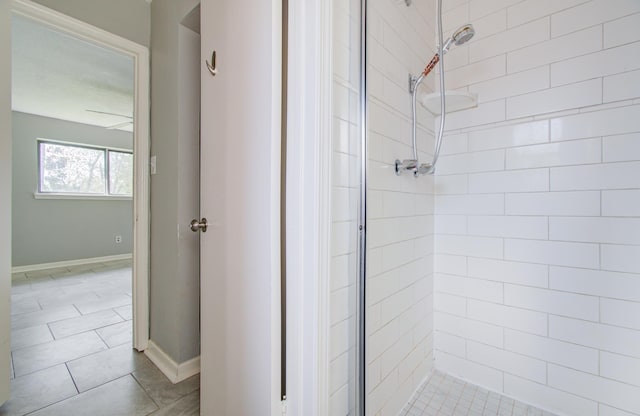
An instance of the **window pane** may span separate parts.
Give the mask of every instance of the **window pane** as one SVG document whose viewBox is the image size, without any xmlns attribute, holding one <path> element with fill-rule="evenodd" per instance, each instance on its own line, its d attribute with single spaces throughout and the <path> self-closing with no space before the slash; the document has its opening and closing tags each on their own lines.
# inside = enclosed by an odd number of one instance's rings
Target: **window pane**
<svg viewBox="0 0 640 416">
<path fill-rule="evenodd" d="M 109 184 L 110 194 L 115 195 L 132 195 L 133 191 L 133 155 L 130 153 L 111 151 L 109 151 Z"/>
<path fill-rule="evenodd" d="M 106 182 L 105 177 L 105 163 L 104 150 L 49 143 L 40 143 L 40 176 L 41 180 L 40 187 L 41 192 L 79 193 L 88 194 L 104 194 Z"/>
</svg>

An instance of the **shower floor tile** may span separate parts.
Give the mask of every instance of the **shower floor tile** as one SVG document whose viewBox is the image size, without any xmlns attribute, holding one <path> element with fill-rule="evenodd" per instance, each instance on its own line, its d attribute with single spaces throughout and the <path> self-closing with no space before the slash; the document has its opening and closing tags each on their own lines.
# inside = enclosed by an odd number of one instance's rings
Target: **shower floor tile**
<svg viewBox="0 0 640 416">
<path fill-rule="evenodd" d="M 440 372 L 435 371 L 419 389 L 402 411 L 401 416 L 532 416 L 555 416 L 554 414 L 477 386 Z"/>
</svg>

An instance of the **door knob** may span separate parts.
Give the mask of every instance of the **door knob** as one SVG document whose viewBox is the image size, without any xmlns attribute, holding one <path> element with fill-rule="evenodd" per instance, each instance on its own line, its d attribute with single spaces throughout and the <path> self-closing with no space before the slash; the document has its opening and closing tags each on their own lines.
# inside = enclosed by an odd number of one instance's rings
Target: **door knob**
<svg viewBox="0 0 640 416">
<path fill-rule="evenodd" d="M 190 229 L 194 232 L 198 232 L 200 229 L 203 233 L 207 231 L 208 224 L 207 219 L 203 217 L 199 222 L 197 219 L 193 219 L 190 223 Z"/>
</svg>

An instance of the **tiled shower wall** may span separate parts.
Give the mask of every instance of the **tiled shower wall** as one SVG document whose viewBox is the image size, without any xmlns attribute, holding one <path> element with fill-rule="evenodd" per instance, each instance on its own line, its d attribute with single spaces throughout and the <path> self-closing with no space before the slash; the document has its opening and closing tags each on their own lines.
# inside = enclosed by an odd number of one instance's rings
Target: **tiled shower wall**
<svg viewBox="0 0 640 416">
<path fill-rule="evenodd" d="M 367 415 L 396 415 L 432 368 L 433 254 L 433 177 L 395 176 L 394 159 L 411 159 L 410 134 L 410 96 L 407 90 L 409 73 L 415 74 L 423 68 L 434 48 L 432 17 L 434 12 L 430 1 L 416 0 L 410 9 L 401 0 L 374 0 L 369 2 L 369 147 L 367 346 Z M 357 277 L 357 228 L 360 155 L 359 110 L 359 1 L 334 0 L 333 5 L 333 171 L 331 296 L 330 371 L 330 415 L 345 415 L 354 410 L 355 390 L 355 281 Z M 420 108 L 419 146 L 425 163 L 433 146 L 432 117 Z M 432 79 L 423 86 L 425 92 L 432 92 Z"/>
<path fill-rule="evenodd" d="M 444 149 L 435 181 L 435 362 L 438 369 L 563 415 L 598 416 L 640 415 L 640 0 L 443 0 L 450 5 L 445 17 L 446 33 L 468 20 L 475 25 L 478 34 L 470 43 L 448 54 L 447 87 L 478 93 L 479 107 L 448 115 Z"/>
<path fill-rule="evenodd" d="M 332 0 L 332 72 L 332 167 L 331 183 L 332 187 L 331 228 L 330 300 L 329 305 L 330 331 L 329 338 L 329 414 L 343 416 L 354 413 L 356 393 L 355 369 L 356 365 L 356 281 L 358 277 L 358 212 L 360 151 L 359 116 L 359 0 Z"/>
<path fill-rule="evenodd" d="M 414 0 L 410 8 L 401 0 L 370 0 L 368 4 L 368 71 L 369 147 L 367 256 L 368 260 L 367 279 L 367 415 L 396 415 L 402 408 L 433 367 L 433 178 L 429 176 L 415 178 L 411 175 L 396 176 L 394 172 L 395 159 L 412 159 L 410 131 L 410 96 L 408 90 L 408 74 L 420 72 L 431 57 L 434 48 L 433 29 L 433 5 L 431 0 Z M 420 115 L 419 144 L 421 162 L 426 162 L 433 145 L 433 118 L 421 109 Z M 432 88 L 430 79 L 423 90 L 428 93 Z"/>
</svg>

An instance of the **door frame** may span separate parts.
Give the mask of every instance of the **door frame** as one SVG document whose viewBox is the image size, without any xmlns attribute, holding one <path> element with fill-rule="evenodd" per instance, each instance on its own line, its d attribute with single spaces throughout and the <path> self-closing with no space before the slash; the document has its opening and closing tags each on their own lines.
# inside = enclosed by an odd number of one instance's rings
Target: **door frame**
<svg viewBox="0 0 640 416">
<path fill-rule="evenodd" d="M 11 0 L 11 14 L 17 14 L 66 33 L 131 57 L 134 63 L 134 99 L 133 130 L 134 178 L 133 213 L 133 255 L 132 278 L 133 324 L 133 347 L 139 351 L 146 350 L 149 339 L 149 243 L 150 231 L 149 188 L 150 184 L 149 169 L 150 142 L 149 135 L 149 48 L 48 8 L 27 0 Z M 11 204 L 11 198 L 1 199 L 0 204 Z M 11 140 L 11 135 L 7 134 L 7 140 Z"/>
</svg>

